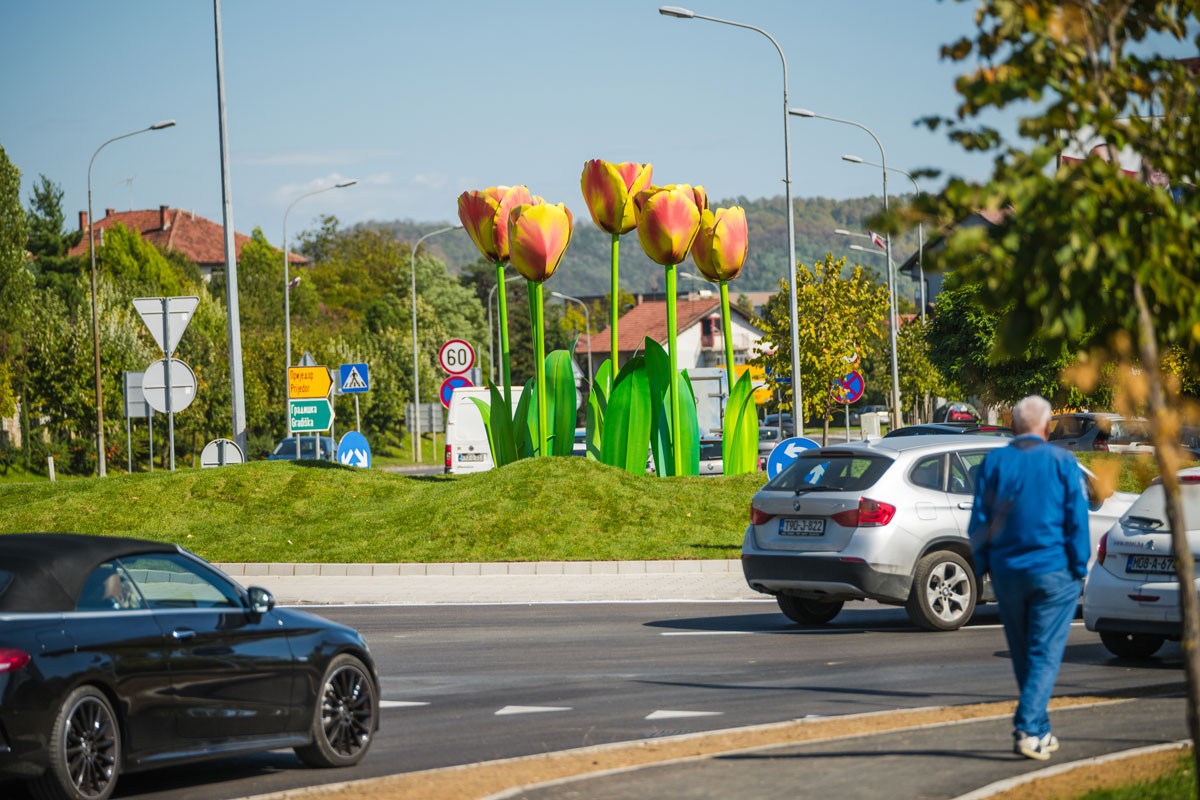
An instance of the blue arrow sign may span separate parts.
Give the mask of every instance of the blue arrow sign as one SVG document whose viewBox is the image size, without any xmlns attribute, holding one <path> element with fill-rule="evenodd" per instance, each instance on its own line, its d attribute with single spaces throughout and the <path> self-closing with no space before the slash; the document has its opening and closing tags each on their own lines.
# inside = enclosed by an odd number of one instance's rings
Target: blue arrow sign
<svg viewBox="0 0 1200 800">
<path fill-rule="evenodd" d="M 804 450 L 820 448 L 818 443 L 805 437 L 793 437 L 780 442 L 770 453 L 767 464 L 767 472 L 768 478 L 773 478 L 794 462 Z"/>
<path fill-rule="evenodd" d="M 337 459 L 340 464 L 361 468 L 369 469 L 371 464 L 371 451 L 367 440 L 360 432 L 352 431 L 345 434 L 341 439 L 338 446 Z"/>
<path fill-rule="evenodd" d="M 369 391 L 370 387 L 368 365 L 364 363 L 343 364 L 339 367 L 340 372 L 339 391 L 343 393 L 364 393 Z"/>
</svg>

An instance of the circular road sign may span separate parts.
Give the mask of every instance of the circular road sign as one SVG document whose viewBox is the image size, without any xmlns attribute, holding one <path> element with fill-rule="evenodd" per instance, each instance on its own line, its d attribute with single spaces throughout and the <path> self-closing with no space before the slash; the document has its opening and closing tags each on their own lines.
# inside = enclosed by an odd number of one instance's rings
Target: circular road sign
<svg viewBox="0 0 1200 800">
<path fill-rule="evenodd" d="M 200 463 L 201 468 L 208 468 L 245 463 L 244 455 L 237 443 L 230 439 L 220 438 L 207 443 L 201 452 Z"/>
<path fill-rule="evenodd" d="M 155 410 L 161 413 L 172 413 L 181 411 L 187 408 L 195 398 L 197 387 L 195 375 L 189 366 L 181 360 L 172 358 L 170 362 L 170 386 L 168 387 L 167 373 L 168 359 L 159 359 L 147 367 L 143 377 L 143 393 L 148 404 Z M 168 394 L 170 402 L 168 407 Z"/>
<path fill-rule="evenodd" d="M 781 442 L 773 448 L 768 458 L 767 467 L 768 478 L 774 478 L 788 466 L 797 459 L 800 454 L 806 450 L 819 448 L 819 443 L 804 437 L 792 437 Z"/>
<path fill-rule="evenodd" d="M 856 371 L 852 371 L 833 383 L 832 391 L 835 398 L 838 402 L 849 405 L 855 402 L 861 398 L 865 388 L 865 383 L 862 375 Z"/>
<path fill-rule="evenodd" d="M 439 390 L 439 397 L 441 402 L 444 407 L 448 408 L 450 403 L 452 394 L 456 389 L 463 388 L 469 388 L 474 385 L 472 381 L 463 375 L 452 375 L 443 381 Z"/>
<path fill-rule="evenodd" d="M 438 354 L 439 364 L 444 371 L 451 375 L 457 375 L 468 372 L 475 364 L 476 355 L 474 349 L 467 341 L 459 339 L 451 339 L 442 346 Z"/>
<path fill-rule="evenodd" d="M 359 431 L 350 431 L 343 435 L 338 445 L 337 456 L 338 462 L 344 465 L 367 469 L 371 467 L 371 450 L 367 439 Z"/>
</svg>

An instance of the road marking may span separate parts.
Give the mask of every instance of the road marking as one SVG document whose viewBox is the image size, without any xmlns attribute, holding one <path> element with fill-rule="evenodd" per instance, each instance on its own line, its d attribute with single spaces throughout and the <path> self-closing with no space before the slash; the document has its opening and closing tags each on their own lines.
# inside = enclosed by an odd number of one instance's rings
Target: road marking
<svg viewBox="0 0 1200 800">
<path fill-rule="evenodd" d="M 550 707 L 528 706 L 520 706 L 510 705 L 502 708 L 495 712 L 495 716 L 522 714 L 538 713 L 562 711 L 571 711 L 572 707 Z"/>
<path fill-rule="evenodd" d="M 380 708 L 392 708 L 413 707 L 426 706 L 431 704 L 427 702 L 405 701 L 387 700 L 382 700 L 378 703 Z"/>
<path fill-rule="evenodd" d="M 656 710 L 644 718 L 647 720 L 656 720 L 677 718 L 698 717 L 722 715 L 724 712 L 700 711 L 666 710 Z"/>
<path fill-rule="evenodd" d="M 748 635 L 757 633 L 760 631 L 734 630 L 723 630 L 719 631 L 687 631 L 661 632 L 661 636 L 705 636 L 728 635 Z"/>
</svg>

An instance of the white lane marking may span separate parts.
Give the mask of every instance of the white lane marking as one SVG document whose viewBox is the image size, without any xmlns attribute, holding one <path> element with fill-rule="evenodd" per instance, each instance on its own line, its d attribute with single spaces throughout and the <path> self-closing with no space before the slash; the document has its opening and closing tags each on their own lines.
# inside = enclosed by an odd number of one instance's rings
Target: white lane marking
<svg viewBox="0 0 1200 800">
<path fill-rule="evenodd" d="M 554 707 L 522 706 L 510 705 L 502 708 L 495 712 L 495 716 L 508 715 L 538 713 L 562 711 L 571 711 L 572 707 Z"/>
<path fill-rule="evenodd" d="M 382 700 L 378 703 L 380 708 L 392 708 L 413 707 L 426 706 L 431 704 L 427 702 L 405 701 L 387 700 Z"/>
<path fill-rule="evenodd" d="M 1004 628 L 1002 624 L 985 624 L 983 625 L 972 625 L 966 626 L 961 630 L 996 630 Z M 1086 624 L 1082 621 L 1073 621 L 1070 627 L 1080 627 Z"/>
<path fill-rule="evenodd" d="M 737 630 L 722 630 L 720 631 L 685 631 L 661 632 L 660 635 L 665 636 L 706 636 L 729 635 L 751 635 L 759 631 Z"/>
<path fill-rule="evenodd" d="M 644 718 L 647 720 L 656 720 L 678 718 L 697 717 L 723 715 L 723 712 L 703 711 L 665 710 L 656 710 Z"/>
</svg>

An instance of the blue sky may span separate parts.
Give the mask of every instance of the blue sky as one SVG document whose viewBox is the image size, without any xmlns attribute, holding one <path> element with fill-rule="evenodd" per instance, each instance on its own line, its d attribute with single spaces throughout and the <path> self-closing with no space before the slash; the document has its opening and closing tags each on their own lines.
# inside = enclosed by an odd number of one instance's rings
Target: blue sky
<svg viewBox="0 0 1200 800">
<path fill-rule="evenodd" d="M 289 236 L 330 212 L 347 224 L 367 220 L 456 221 L 456 196 L 465 189 L 519 183 L 587 218 L 579 187 L 579 171 L 587 158 L 652 162 L 656 183 L 703 183 L 712 198 L 781 195 L 783 172 L 782 74 L 778 54 L 764 37 L 749 31 L 698 20 L 675 20 L 657 14 L 658 2 L 557 0 L 426 2 L 406 0 L 224 0 L 222 10 L 234 225 L 244 233 L 258 226 L 278 245 L 286 207 L 303 193 L 352 177 L 360 184 L 305 200 L 288 217 Z M 6 41 L 0 52 L 0 143 L 22 172 L 22 204 L 39 172 L 62 185 L 69 227 L 86 207 L 87 162 L 102 141 L 172 117 L 177 127 L 110 144 L 96 160 L 92 179 L 95 213 L 170 204 L 221 221 L 221 193 L 212 0 L 123 0 L 114 4 L 81 0 L 7 1 L 0 10 Z M 912 122 L 923 115 L 954 112 L 956 65 L 939 61 L 939 47 L 972 30 L 973 4 L 927 0 L 696 0 L 694 12 L 760 26 L 777 38 L 789 63 L 789 105 L 861 121 L 881 136 L 891 165 L 982 177 L 989 165 Z M 790 122 L 794 195 L 844 197 L 879 193 L 879 170 L 840 161 L 847 151 L 875 161 L 874 143 L 854 128 L 816 120 Z"/>
</svg>

